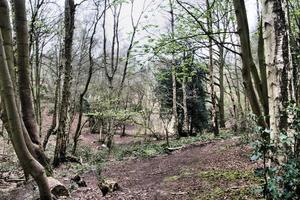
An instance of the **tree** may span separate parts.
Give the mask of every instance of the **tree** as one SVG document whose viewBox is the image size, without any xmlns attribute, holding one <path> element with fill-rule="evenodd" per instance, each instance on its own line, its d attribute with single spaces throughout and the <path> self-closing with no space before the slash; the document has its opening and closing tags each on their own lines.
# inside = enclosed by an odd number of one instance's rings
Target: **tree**
<svg viewBox="0 0 300 200">
<path fill-rule="evenodd" d="M 20 98 L 22 113 L 22 117 L 27 130 L 33 143 L 40 145 L 40 140 L 38 132 L 37 123 L 36 123 L 31 92 L 30 81 L 29 53 L 28 34 L 27 19 L 26 12 L 25 1 L 15 1 L 14 2 L 15 13 L 14 11 L 15 16 L 16 24 L 15 22 L 16 27 L 16 31 L 17 49 L 18 57 L 17 59 L 18 67 L 19 83 L 20 81 L 19 88 Z"/>
<path fill-rule="evenodd" d="M 16 23 L 15 24 L 16 31 L 17 53 L 18 53 L 17 60 L 18 72 L 19 92 L 21 107 L 22 118 L 23 118 L 22 122 L 24 134 L 28 133 L 30 137 L 30 141 L 26 140 L 27 147 L 28 147 L 34 157 L 46 168 L 47 172 L 51 174 L 52 170 L 50 165 L 49 160 L 44 153 L 42 149 L 38 132 L 37 124 L 35 118 L 33 107 L 33 103 L 31 94 L 30 81 L 29 55 L 28 34 L 26 11 L 25 1 L 14 1 L 14 11 Z M 8 44 L 12 44 L 9 37 L 8 39 Z M 13 55 L 10 51 L 8 54 Z"/>
<path fill-rule="evenodd" d="M 264 115 L 261 110 L 261 105 L 267 105 L 263 102 L 267 101 L 267 97 L 262 95 L 261 82 L 257 70 L 256 66 L 253 59 L 250 42 L 248 22 L 245 4 L 244 0 L 233 0 L 237 21 L 239 37 L 240 37 L 242 63 L 243 63 L 242 71 L 243 81 L 245 88 L 253 113 L 258 117 L 258 124 L 264 127 L 268 127 L 268 125 L 264 118 Z M 253 84 L 252 77 L 254 81 Z M 254 88 L 255 85 L 256 91 Z"/>
<path fill-rule="evenodd" d="M 178 135 L 178 122 L 177 103 L 177 96 L 176 87 L 177 89 L 176 82 L 176 63 L 175 56 L 175 52 L 173 49 L 172 54 L 171 68 L 172 76 L 172 110 L 174 123 L 173 126 L 173 130 L 175 135 Z M 169 0 L 170 11 L 171 21 L 171 39 L 174 40 L 175 30 L 175 23 L 174 8 L 174 4 L 173 0 Z"/>
<path fill-rule="evenodd" d="M 211 118 L 212 130 L 215 136 L 218 136 L 219 134 L 219 129 L 217 113 L 217 107 L 215 90 L 214 81 L 214 71 L 213 52 L 213 47 L 212 38 L 210 37 L 208 38 L 209 42 L 209 61 L 208 65 L 209 71 L 210 89 L 211 101 Z M 209 0 L 206 0 L 207 12 L 207 26 L 208 34 L 211 34 L 212 32 L 212 7 Z"/>
<path fill-rule="evenodd" d="M 65 0 L 65 27 L 64 50 L 64 57 L 65 61 L 64 66 L 65 69 L 64 74 L 64 79 L 62 91 L 62 98 L 61 105 L 59 113 L 59 123 L 57 133 L 56 145 L 55 150 L 53 164 L 54 166 L 58 166 L 62 162 L 66 161 L 67 138 L 66 127 L 67 117 L 70 100 L 70 91 L 72 76 L 72 49 L 74 29 L 74 25 L 75 7 L 74 0 Z"/>
<path fill-rule="evenodd" d="M 268 74 L 268 89 L 269 93 L 270 115 L 270 128 L 272 132 L 271 137 L 272 141 L 278 142 L 279 133 L 284 130 L 287 130 L 288 126 L 288 119 L 287 108 L 292 99 L 294 101 L 294 96 L 292 76 L 292 70 L 289 41 L 289 35 L 287 15 L 287 1 L 283 0 L 273 0 L 267 1 L 263 0 L 263 26 L 265 49 L 265 55 Z"/>
<path fill-rule="evenodd" d="M 10 58 L 12 52 L 9 51 L 13 48 L 5 48 L 4 44 L 8 45 L 12 44 L 9 36 L 11 32 L 9 16 L 8 5 L 7 1 L 1 0 L 0 3 L 1 14 L 3 14 L 0 19 L 1 23 L 0 30 L 0 76 L 1 96 L 4 102 L 6 115 L 8 120 L 8 130 L 17 156 L 26 174 L 31 174 L 38 186 L 40 193 L 40 198 L 44 200 L 52 199 L 44 167 L 34 158 L 36 146 L 32 145 L 33 139 L 29 137 L 34 135 L 29 134 L 23 123 L 24 123 L 20 113 L 19 113 L 17 100 L 11 74 L 13 70 L 8 68 L 13 67 Z M 16 24 L 18 48 L 27 48 L 27 50 L 19 50 L 19 57 L 24 56 L 23 58 L 19 58 L 18 64 L 26 68 L 26 51 L 28 54 L 28 46 L 26 46 L 27 34 L 23 32 L 27 28 L 26 27 L 25 2 L 21 1 L 15 3 L 15 9 L 16 19 L 19 19 Z M 2 32 L 8 40 L 3 42 Z M 9 56 L 7 60 L 6 54 L 6 50 Z M 22 77 L 26 79 L 26 73 Z M 26 34 L 20 38 L 21 34 Z M 29 93 L 22 95 L 30 95 L 30 91 Z M 25 97 L 25 99 L 30 99 L 30 97 Z M 5 27 L 2 25 L 8 25 Z M 29 103 L 33 102 L 26 102 Z"/>
<path fill-rule="evenodd" d="M 93 73 L 94 65 L 94 61 L 92 55 L 92 50 L 94 43 L 94 37 L 96 33 L 97 26 L 102 16 L 103 15 L 99 15 L 99 11 L 97 8 L 97 13 L 91 29 L 92 29 L 92 34 L 90 38 L 88 53 L 89 55 L 89 66 L 88 77 L 85 84 L 84 89 L 81 93 L 80 95 L 79 102 L 79 112 L 78 121 L 77 125 L 76 130 L 73 141 L 74 141 L 72 152 L 72 154 L 75 154 L 76 152 L 77 145 L 80 134 L 81 134 L 82 124 L 83 109 L 84 97 L 88 90 L 91 80 Z"/>
</svg>

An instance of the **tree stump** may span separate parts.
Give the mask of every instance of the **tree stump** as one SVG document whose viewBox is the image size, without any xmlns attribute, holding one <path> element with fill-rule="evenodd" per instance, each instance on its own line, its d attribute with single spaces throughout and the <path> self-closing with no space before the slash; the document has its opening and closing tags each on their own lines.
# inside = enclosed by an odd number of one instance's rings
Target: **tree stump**
<svg viewBox="0 0 300 200">
<path fill-rule="evenodd" d="M 101 180 L 98 182 L 98 186 L 101 191 L 104 197 L 107 193 L 112 192 L 120 190 L 120 187 L 116 181 L 110 180 Z"/>
</svg>

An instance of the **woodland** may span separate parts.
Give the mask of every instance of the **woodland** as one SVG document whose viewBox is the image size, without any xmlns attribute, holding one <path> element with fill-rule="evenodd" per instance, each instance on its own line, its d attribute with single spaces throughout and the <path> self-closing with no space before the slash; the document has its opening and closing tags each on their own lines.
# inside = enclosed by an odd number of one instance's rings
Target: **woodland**
<svg viewBox="0 0 300 200">
<path fill-rule="evenodd" d="M 0 200 L 53 200 L 58 199 L 85 200 L 194 200 L 237 199 L 300 200 L 300 1 L 294 0 L 0 0 Z"/>
</svg>

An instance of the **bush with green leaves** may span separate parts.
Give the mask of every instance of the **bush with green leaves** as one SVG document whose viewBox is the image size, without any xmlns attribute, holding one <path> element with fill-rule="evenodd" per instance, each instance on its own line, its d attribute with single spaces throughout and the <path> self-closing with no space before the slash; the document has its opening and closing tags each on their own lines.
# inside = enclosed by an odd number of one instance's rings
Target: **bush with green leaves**
<svg viewBox="0 0 300 200">
<path fill-rule="evenodd" d="M 264 182 L 261 191 L 266 199 L 285 200 L 300 199 L 300 154 L 299 150 L 300 132 L 300 122 L 299 118 L 300 114 L 300 109 L 295 106 L 290 106 L 288 110 L 291 120 L 292 118 L 288 132 L 281 132 L 277 142 L 270 142 L 270 138 L 271 130 L 260 128 L 262 127 L 257 127 L 255 133 L 259 135 L 257 140 L 253 142 L 254 152 L 251 158 L 254 161 L 261 161 L 264 165 L 255 171 L 256 175 L 263 178 Z"/>
</svg>

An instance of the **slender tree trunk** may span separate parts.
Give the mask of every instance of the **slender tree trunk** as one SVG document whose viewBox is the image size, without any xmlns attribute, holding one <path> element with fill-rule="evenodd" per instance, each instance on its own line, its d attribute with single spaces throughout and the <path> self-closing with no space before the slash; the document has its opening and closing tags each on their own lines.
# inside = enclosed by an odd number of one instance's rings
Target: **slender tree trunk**
<svg viewBox="0 0 300 200">
<path fill-rule="evenodd" d="M 258 0 L 256 0 L 257 7 L 257 11 L 258 35 L 258 47 L 257 51 L 258 55 L 259 67 L 261 83 L 262 95 L 264 97 L 268 97 L 268 93 L 267 76 L 266 69 L 265 56 L 264 47 L 263 30 L 263 26 L 261 16 L 260 5 Z M 263 98 L 262 105 L 264 113 L 265 120 L 269 127 L 269 105 L 268 98 Z"/>
<path fill-rule="evenodd" d="M 211 37 L 208 38 L 209 42 L 209 62 L 208 67 L 209 65 L 210 86 L 211 104 L 211 114 L 212 130 L 215 136 L 218 136 L 219 134 L 219 130 L 217 112 L 217 106 L 215 90 L 214 85 L 214 75 L 213 52 L 212 41 Z M 207 17 L 208 33 L 211 34 L 212 32 L 212 15 L 211 11 L 210 4 L 209 0 L 206 0 L 207 12 Z"/>
<path fill-rule="evenodd" d="M 57 133 L 57 137 L 55 150 L 53 164 L 55 167 L 66 160 L 67 137 L 66 128 L 67 119 L 69 107 L 70 95 L 70 91 L 72 76 L 72 49 L 73 43 L 74 25 L 74 21 L 75 9 L 74 0 L 65 0 L 65 35 L 64 48 L 65 66 L 64 79 L 62 95 L 62 100 L 59 115 L 59 123 Z"/>
<path fill-rule="evenodd" d="M 49 139 L 52 134 L 56 132 L 58 116 L 57 116 L 59 108 L 59 96 L 61 84 L 61 73 L 63 66 L 61 65 L 60 64 L 57 68 L 57 77 L 55 89 L 54 106 L 53 111 L 52 122 L 50 127 L 48 130 L 43 142 L 43 147 L 45 150 Z"/>
<path fill-rule="evenodd" d="M 171 69 L 172 73 L 172 113 L 174 122 L 173 127 L 174 134 L 179 137 L 178 127 L 179 125 L 177 107 L 177 93 L 176 74 L 176 64 L 175 57 L 175 53 L 173 50 L 172 55 Z M 169 0 L 170 11 L 171 19 L 171 35 L 172 39 L 174 39 L 175 29 L 175 24 L 174 11 L 174 7 L 173 9 L 174 4 L 173 0 Z"/>
<path fill-rule="evenodd" d="M 239 119 L 238 120 L 237 106 L 235 101 L 234 96 L 230 82 L 226 74 L 225 75 L 225 76 L 229 90 L 230 98 L 232 103 L 233 109 L 233 113 L 232 118 L 233 116 L 235 120 L 234 123 L 234 131 L 236 132 L 238 129 L 238 123 L 237 123 Z M 230 76 L 230 72 L 229 71 L 229 76 L 231 80 L 233 80 L 231 74 Z"/>
<path fill-rule="evenodd" d="M 224 86 L 224 68 L 225 62 L 224 53 L 224 49 L 223 47 L 219 47 L 219 71 L 220 93 L 219 106 L 220 124 L 220 128 L 224 128 L 225 126 L 225 119 L 224 102 L 224 95 L 225 91 Z"/>
<path fill-rule="evenodd" d="M 94 63 L 92 55 L 92 50 L 94 42 L 94 36 L 96 33 L 97 26 L 100 19 L 97 12 L 96 20 L 94 23 L 93 31 L 90 39 L 89 50 L 89 70 L 88 77 L 86 81 L 85 87 L 81 94 L 80 93 L 79 104 L 79 115 L 78 119 L 77 126 L 73 140 L 74 142 L 72 152 L 73 156 L 76 152 L 76 151 L 78 140 L 81 134 L 81 128 L 83 112 L 83 103 L 84 97 L 88 90 L 89 85 L 92 77 Z"/>
<path fill-rule="evenodd" d="M 188 134 L 189 130 L 189 119 L 188 115 L 187 100 L 187 77 L 184 75 L 182 82 L 182 86 L 183 98 L 183 108 L 184 116 L 183 131 Z"/>
</svg>

